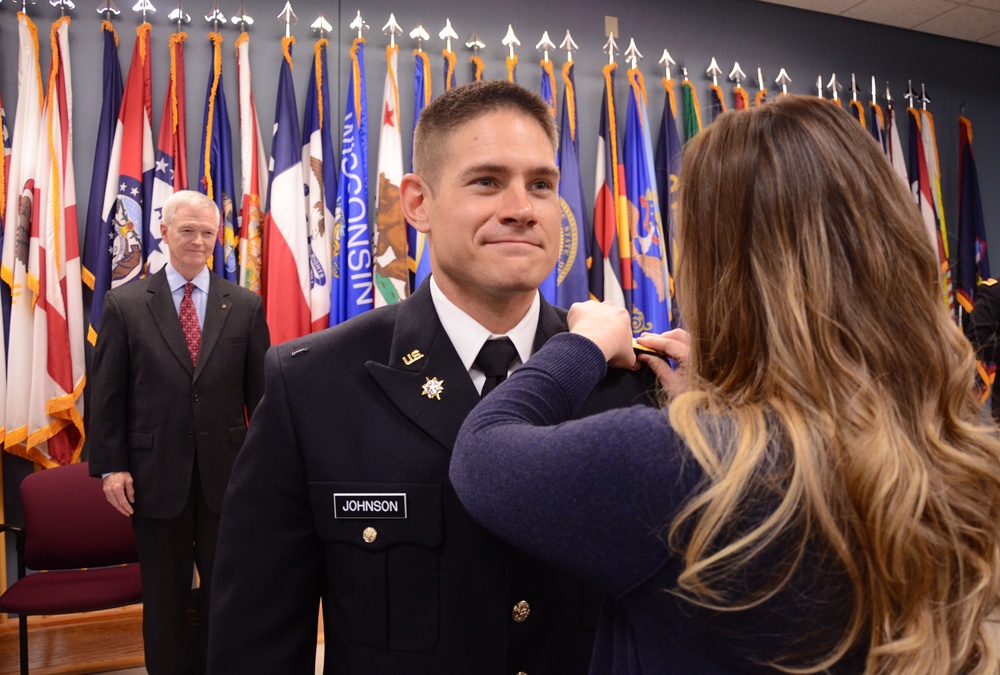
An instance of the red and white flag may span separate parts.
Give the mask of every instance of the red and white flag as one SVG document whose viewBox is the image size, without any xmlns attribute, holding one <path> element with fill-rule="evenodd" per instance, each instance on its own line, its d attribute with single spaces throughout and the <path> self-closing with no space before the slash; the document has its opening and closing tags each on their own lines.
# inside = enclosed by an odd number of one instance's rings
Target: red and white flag
<svg viewBox="0 0 1000 675">
<path fill-rule="evenodd" d="M 39 218 L 34 222 L 29 255 L 29 275 L 38 279 L 38 292 L 34 313 L 32 374 L 28 417 L 27 458 L 46 466 L 64 465 L 78 460 L 84 442 L 83 391 L 85 380 L 82 287 L 72 148 L 72 92 L 68 37 L 70 18 L 64 17 L 54 23 L 51 33 L 52 57 L 42 132 L 39 142 L 38 169 Z"/>
<path fill-rule="evenodd" d="M 374 236 L 373 281 L 375 286 L 374 303 L 376 307 L 397 302 L 408 296 L 409 282 L 406 222 L 400 205 L 400 184 L 404 174 L 399 113 L 399 101 L 397 72 L 398 46 L 386 46 L 387 71 L 384 85 L 377 170 L 378 178 L 376 189 L 376 223 Z"/>
<path fill-rule="evenodd" d="M 309 333 L 311 328 L 306 204 L 301 159 L 301 140 L 291 67 L 291 46 L 295 38 L 282 38 L 284 59 L 280 67 L 274 130 L 271 153 L 268 205 L 264 226 L 264 301 L 272 346 Z"/>
<path fill-rule="evenodd" d="M 7 451 L 23 455 L 27 454 L 26 443 L 28 435 L 28 406 L 30 397 L 34 294 L 38 290 L 37 279 L 30 280 L 28 270 L 29 245 L 33 220 L 38 214 L 35 180 L 39 142 L 42 132 L 42 111 L 43 95 L 38 57 L 38 39 L 36 26 L 23 12 L 17 15 L 19 31 L 18 90 L 8 186 L 9 194 L 6 205 L 4 242 L 0 275 L 11 289 L 12 302 L 9 334 L 4 446 Z"/>
</svg>

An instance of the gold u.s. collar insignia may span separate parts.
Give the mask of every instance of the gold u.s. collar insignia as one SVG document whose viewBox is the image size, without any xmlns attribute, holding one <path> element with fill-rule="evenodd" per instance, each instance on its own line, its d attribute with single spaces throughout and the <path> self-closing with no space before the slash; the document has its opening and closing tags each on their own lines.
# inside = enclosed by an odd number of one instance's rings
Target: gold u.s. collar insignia
<svg viewBox="0 0 1000 675">
<path fill-rule="evenodd" d="M 419 350 L 415 349 L 408 354 L 404 355 L 402 359 L 405 365 L 408 366 L 425 357 Z"/>
<path fill-rule="evenodd" d="M 425 378 L 426 382 L 422 387 L 422 395 L 426 396 L 430 399 L 441 400 L 440 396 L 444 388 L 444 384 L 443 380 L 439 380 L 436 378 Z"/>
</svg>

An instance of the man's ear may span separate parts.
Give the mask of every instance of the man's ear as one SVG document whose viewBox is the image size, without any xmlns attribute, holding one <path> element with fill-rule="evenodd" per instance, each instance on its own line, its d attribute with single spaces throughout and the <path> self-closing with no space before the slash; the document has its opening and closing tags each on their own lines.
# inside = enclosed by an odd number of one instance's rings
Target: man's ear
<svg viewBox="0 0 1000 675">
<path fill-rule="evenodd" d="M 161 221 L 160 226 L 161 240 L 167 241 L 167 236 L 168 228 L 165 222 Z"/>
<path fill-rule="evenodd" d="M 430 229 L 429 219 L 427 211 L 427 200 L 431 198 L 430 188 L 418 174 L 409 173 L 403 176 L 400 185 L 400 200 L 402 209 L 408 223 L 420 232 L 427 233 Z"/>
</svg>

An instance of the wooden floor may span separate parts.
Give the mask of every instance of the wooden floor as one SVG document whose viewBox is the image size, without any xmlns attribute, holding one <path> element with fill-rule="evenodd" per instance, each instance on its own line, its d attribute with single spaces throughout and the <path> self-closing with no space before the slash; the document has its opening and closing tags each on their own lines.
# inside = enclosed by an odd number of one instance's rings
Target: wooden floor
<svg viewBox="0 0 1000 675">
<path fill-rule="evenodd" d="M 141 632 L 141 604 L 83 614 L 43 617 L 29 617 L 29 668 L 32 675 L 79 675 L 141 667 L 144 663 Z M 13 675 L 19 673 L 18 623 L 16 619 L 5 619 L 0 625 L 0 675 Z"/>
<path fill-rule="evenodd" d="M 141 630 L 142 605 L 132 605 L 124 607 L 83 614 L 45 617 L 29 617 L 29 667 L 31 675 L 93 675 L 97 674 L 132 675 L 145 675 Z M 0 675 L 16 675 L 19 671 L 18 621 L 0 613 Z M 322 673 L 324 653 L 321 642 L 317 648 L 317 674 Z"/>
</svg>

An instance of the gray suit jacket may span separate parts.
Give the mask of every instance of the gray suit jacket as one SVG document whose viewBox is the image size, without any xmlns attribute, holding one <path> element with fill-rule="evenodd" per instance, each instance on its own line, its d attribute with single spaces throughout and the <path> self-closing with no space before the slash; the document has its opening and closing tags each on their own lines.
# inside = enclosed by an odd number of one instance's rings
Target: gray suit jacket
<svg viewBox="0 0 1000 675">
<path fill-rule="evenodd" d="M 190 488 L 195 461 L 210 508 L 219 513 L 233 464 L 246 436 L 247 421 L 263 394 L 263 359 L 270 342 L 261 297 L 212 274 L 197 365 L 192 363 L 163 270 L 110 291 L 105 297 L 90 386 L 91 396 L 87 413 L 87 446 L 91 473 L 96 476 L 109 472 L 130 471 L 135 482 L 135 514 L 149 518 L 172 518 L 180 513 Z"/>
</svg>

